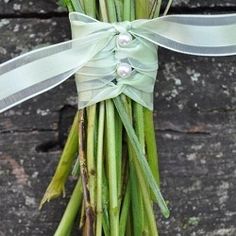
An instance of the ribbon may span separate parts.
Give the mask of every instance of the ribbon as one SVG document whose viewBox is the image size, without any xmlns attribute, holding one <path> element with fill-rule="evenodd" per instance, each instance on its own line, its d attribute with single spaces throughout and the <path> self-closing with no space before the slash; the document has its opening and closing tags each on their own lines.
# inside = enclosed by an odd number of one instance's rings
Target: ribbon
<svg viewBox="0 0 236 236">
<path fill-rule="evenodd" d="M 78 107 L 80 109 L 104 100 L 115 97 L 122 93 L 149 109 L 153 110 L 153 91 L 158 67 L 157 52 L 157 45 L 174 51 L 192 55 L 211 56 L 219 56 L 236 55 L 236 14 L 210 16 L 206 15 L 179 15 L 165 16 L 149 20 L 138 20 L 131 22 L 103 23 L 81 13 L 69 13 L 73 39 L 69 41 L 38 49 L 15 58 L 0 65 L 0 113 L 24 101 L 49 90 L 65 81 L 75 73 L 79 100 Z M 123 36 L 130 38 L 130 42 L 121 42 Z"/>
</svg>

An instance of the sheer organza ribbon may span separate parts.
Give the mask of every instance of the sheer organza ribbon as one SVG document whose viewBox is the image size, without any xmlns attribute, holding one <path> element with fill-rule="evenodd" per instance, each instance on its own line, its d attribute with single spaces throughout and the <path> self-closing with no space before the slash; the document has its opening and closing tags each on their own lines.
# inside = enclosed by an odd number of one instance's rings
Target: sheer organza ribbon
<svg viewBox="0 0 236 236">
<path fill-rule="evenodd" d="M 131 22 L 109 23 L 100 22 L 92 18 L 80 13 L 70 13 L 70 19 L 72 30 L 73 40 L 38 49 L 25 54 L 0 65 L 0 113 L 16 105 L 37 95 L 47 91 L 60 84 L 76 73 L 76 82 L 79 99 L 78 105 L 79 109 L 116 96 L 123 93 L 149 109 L 153 109 L 153 91 L 158 67 L 157 52 L 157 46 L 161 46 L 168 49 L 186 54 L 208 56 L 217 56 L 236 55 L 236 14 L 220 15 L 179 15 L 165 16 L 150 20 L 138 20 Z M 132 70 L 127 76 L 123 77 L 118 72 L 119 65 L 125 65 L 129 65 Z M 132 35 L 131 41 L 124 45 L 119 43 L 120 35 Z"/>
</svg>

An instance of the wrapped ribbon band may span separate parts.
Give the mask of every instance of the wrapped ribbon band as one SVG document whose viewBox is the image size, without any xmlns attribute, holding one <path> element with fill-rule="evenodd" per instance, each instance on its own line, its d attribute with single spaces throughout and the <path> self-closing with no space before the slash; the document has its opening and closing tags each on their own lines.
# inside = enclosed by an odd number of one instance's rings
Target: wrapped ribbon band
<svg viewBox="0 0 236 236">
<path fill-rule="evenodd" d="M 96 103 L 103 100 L 115 97 L 122 93 L 127 95 L 137 102 L 150 109 L 153 107 L 153 93 L 157 70 L 157 46 L 161 46 L 171 50 L 192 55 L 217 56 L 236 55 L 236 14 L 209 16 L 188 15 L 166 16 L 150 20 L 137 20 L 132 22 L 108 23 L 100 22 L 81 13 L 71 13 L 70 18 L 72 29 L 73 40 L 32 51 L 0 65 L 0 113 L 24 101 L 53 88 L 67 79 L 72 75 L 76 73 L 76 81 L 79 99 L 79 109 Z"/>
</svg>

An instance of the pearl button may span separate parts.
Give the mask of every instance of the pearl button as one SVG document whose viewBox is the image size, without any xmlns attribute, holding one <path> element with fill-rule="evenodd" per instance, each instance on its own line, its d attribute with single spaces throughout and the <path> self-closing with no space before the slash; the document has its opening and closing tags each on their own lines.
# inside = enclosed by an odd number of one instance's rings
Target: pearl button
<svg viewBox="0 0 236 236">
<path fill-rule="evenodd" d="M 132 72 L 132 68 L 131 65 L 130 65 L 126 63 L 120 63 L 117 67 L 117 72 L 118 76 L 122 77 L 120 78 L 125 78 L 130 76 Z"/>
<path fill-rule="evenodd" d="M 118 35 L 118 40 L 117 38 L 118 44 L 122 47 L 127 46 L 132 40 L 132 35 L 128 33 L 122 33 Z"/>
</svg>

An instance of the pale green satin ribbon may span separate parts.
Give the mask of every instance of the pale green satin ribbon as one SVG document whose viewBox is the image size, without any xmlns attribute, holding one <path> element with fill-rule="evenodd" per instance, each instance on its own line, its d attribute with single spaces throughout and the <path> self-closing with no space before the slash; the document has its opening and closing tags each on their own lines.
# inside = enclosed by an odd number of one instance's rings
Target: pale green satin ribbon
<svg viewBox="0 0 236 236">
<path fill-rule="evenodd" d="M 92 18 L 80 13 L 70 13 L 70 19 L 72 28 L 73 40 L 36 50 L 23 55 L 0 65 L 0 112 L 4 111 L 20 103 L 37 95 L 47 91 L 68 79 L 71 75 L 76 74 L 76 81 L 79 99 L 79 109 L 91 105 L 103 100 L 115 97 L 123 93 L 149 109 L 153 109 L 153 93 L 157 70 L 157 46 L 161 46 L 171 50 L 192 55 L 213 56 L 217 56 L 236 55 L 236 14 L 209 16 L 188 15 L 166 16 L 150 20 L 137 20 L 132 22 L 108 23 L 100 22 Z M 117 66 L 121 61 L 130 64 L 133 70 L 130 76 L 126 78 L 121 78 L 117 75 L 116 70 Z M 117 42 L 117 38 L 120 33 L 128 33 L 134 37 L 131 43 L 126 46 L 120 46 Z"/>
</svg>

